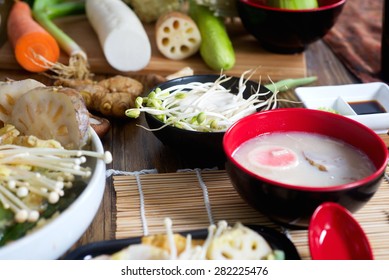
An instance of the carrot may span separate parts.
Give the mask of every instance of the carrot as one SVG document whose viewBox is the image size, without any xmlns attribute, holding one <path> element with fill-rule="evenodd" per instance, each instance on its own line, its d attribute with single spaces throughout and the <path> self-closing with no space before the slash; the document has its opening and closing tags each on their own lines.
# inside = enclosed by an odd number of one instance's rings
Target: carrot
<svg viewBox="0 0 389 280">
<path fill-rule="evenodd" d="M 13 48 L 16 59 L 20 66 L 31 72 L 42 72 L 49 69 L 51 64 L 55 63 L 58 61 L 60 53 L 60 49 L 55 39 L 33 19 L 31 9 L 27 3 L 20 1 L 16 1 L 13 6 L 8 17 L 7 26 L 8 38 Z"/>
</svg>

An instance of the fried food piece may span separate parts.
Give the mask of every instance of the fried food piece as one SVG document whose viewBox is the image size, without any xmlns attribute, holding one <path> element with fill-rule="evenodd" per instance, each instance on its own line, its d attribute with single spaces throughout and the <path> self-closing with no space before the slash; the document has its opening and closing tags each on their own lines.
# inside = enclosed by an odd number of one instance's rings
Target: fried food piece
<svg viewBox="0 0 389 280">
<path fill-rule="evenodd" d="M 168 235 L 164 234 L 159 234 L 155 235 L 147 236 L 142 237 L 142 244 L 145 244 L 157 247 L 167 251 L 170 252 L 170 246 L 169 244 Z M 183 236 L 179 234 L 174 234 L 174 241 L 176 245 L 177 251 L 178 255 L 179 254 L 184 251 L 186 243 L 186 238 Z"/>
</svg>

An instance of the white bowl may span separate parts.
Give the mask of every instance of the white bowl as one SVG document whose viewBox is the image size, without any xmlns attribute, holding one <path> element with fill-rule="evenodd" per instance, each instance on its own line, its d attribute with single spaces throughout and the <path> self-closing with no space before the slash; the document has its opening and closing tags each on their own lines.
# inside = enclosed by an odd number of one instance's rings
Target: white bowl
<svg viewBox="0 0 389 280">
<path fill-rule="evenodd" d="M 303 103 L 306 108 L 315 109 L 331 109 L 336 111 L 367 126 L 379 134 L 388 132 L 389 126 L 389 88 L 387 84 L 379 82 L 374 82 L 372 83 L 353 84 L 332 86 L 304 87 L 295 88 L 295 92 L 297 96 Z M 366 101 L 376 101 L 387 111 L 383 113 L 359 114 L 351 107 L 350 103 L 357 102 L 363 102 Z"/>
<path fill-rule="evenodd" d="M 0 248 L 0 259 L 7 259 L 11 260 L 18 259 L 28 260 L 33 259 L 47 260 L 59 258 L 81 237 L 91 223 L 95 216 L 101 203 L 105 187 L 105 178 L 106 164 L 101 160 L 96 160 L 93 158 L 88 158 L 87 164 L 92 168 L 93 172 L 85 189 L 75 201 L 64 211 L 60 215 L 38 230 Z M 103 154 L 104 150 L 101 141 L 92 128 L 91 130 L 92 149 Z"/>
</svg>

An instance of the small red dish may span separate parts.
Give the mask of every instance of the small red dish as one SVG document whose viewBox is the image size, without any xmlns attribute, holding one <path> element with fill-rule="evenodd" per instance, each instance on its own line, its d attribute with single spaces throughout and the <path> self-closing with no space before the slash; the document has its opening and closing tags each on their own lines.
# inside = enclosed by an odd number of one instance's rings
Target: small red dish
<svg viewBox="0 0 389 280">
<path fill-rule="evenodd" d="M 336 203 L 331 202 L 327 202 L 320 205 L 315 211 L 311 219 L 308 230 L 308 235 L 310 252 L 312 260 L 370 260 L 374 259 L 372 250 L 368 239 L 364 231 L 361 226 L 347 209 Z"/>
</svg>

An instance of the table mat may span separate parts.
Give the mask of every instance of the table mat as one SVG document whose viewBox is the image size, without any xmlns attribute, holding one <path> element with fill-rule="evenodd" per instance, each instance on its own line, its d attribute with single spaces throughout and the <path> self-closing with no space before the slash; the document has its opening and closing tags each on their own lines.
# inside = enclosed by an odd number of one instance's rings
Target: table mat
<svg viewBox="0 0 389 280">
<path fill-rule="evenodd" d="M 271 227 L 287 234 L 295 245 L 302 259 L 310 259 L 309 249 L 307 241 L 307 230 L 297 230 L 287 229 L 275 224 L 259 212 L 250 207 L 242 200 L 233 187 L 225 170 L 200 170 L 197 169 L 174 173 L 136 173 L 129 175 L 123 175 L 113 176 L 113 183 L 116 194 L 116 207 L 117 213 L 115 238 L 119 239 L 159 233 L 165 233 L 163 219 L 169 216 L 173 222 L 173 228 L 175 232 L 206 228 L 210 223 L 225 220 L 230 224 L 240 221 L 245 224 L 256 224 Z M 367 234 L 374 252 L 375 259 L 384 259 L 389 260 L 389 185 L 388 181 L 383 181 L 378 191 L 364 208 L 353 215 L 360 223 Z"/>
</svg>

